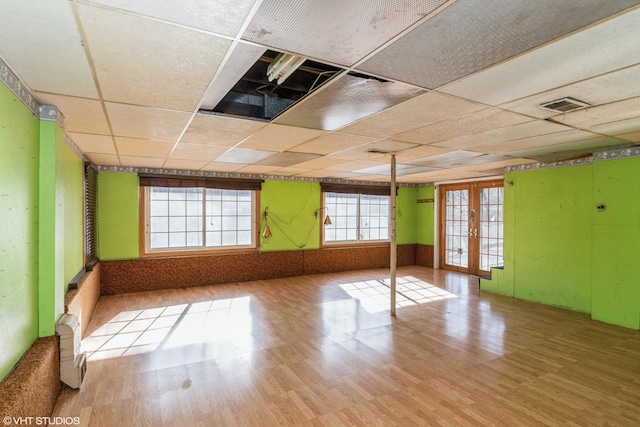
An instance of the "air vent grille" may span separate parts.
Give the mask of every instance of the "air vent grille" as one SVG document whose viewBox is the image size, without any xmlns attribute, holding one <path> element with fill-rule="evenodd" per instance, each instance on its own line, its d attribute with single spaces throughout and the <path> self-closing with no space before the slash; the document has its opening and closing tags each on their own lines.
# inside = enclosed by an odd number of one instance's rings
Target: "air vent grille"
<svg viewBox="0 0 640 427">
<path fill-rule="evenodd" d="M 567 97 L 564 98 L 540 104 L 540 107 L 552 111 L 562 113 L 566 113 L 574 111 L 585 108 L 591 105 L 582 101 Z"/>
</svg>

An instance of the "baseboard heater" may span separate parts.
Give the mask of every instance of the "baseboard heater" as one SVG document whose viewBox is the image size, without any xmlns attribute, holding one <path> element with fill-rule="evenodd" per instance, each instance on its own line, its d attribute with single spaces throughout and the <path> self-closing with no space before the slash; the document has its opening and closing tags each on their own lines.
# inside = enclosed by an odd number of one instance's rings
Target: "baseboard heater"
<svg viewBox="0 0 640 427">
<path fill-rule="evenodd" d="M 80 327 L 79 322 L 76 316 L 69 314 L 64 314 L 56 325 L 56 331 L 60 338 L 60 369 L 61 381 L 65 384 L 74 389 L 80 389 L 86 373 L 86 354 L 81 350 Z"/>
</svg>

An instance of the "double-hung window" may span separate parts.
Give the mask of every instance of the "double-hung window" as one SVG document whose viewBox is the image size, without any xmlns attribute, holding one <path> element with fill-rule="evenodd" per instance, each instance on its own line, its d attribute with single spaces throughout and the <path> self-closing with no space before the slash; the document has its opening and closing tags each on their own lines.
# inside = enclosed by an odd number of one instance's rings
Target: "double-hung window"
<svg viewBox="0 0 640 427">
<path fill-rule="evenodd" d="M 141 175 L 140 181 L 143 192 L 145 225 L 144 230 L 145 253 L 150 254 L 155 253 L 253 248 L 257 246 L 257 194 L 256 185 L 235 185 L 231 182 L 208 179 L 189 180 L 185 179 L 150 178 Z"/>
<path fill-rule="evenodd" d="M 323 185 L 323 205 L 333 224 L 324 227 L 323 236 L 323 243 L 328 244 L 389 241 L 390 199 L 388 187 L 376 188 L 369 189 L 365 187 L 351 186 L 346 187 L 329 185 Z"/>
</svg>

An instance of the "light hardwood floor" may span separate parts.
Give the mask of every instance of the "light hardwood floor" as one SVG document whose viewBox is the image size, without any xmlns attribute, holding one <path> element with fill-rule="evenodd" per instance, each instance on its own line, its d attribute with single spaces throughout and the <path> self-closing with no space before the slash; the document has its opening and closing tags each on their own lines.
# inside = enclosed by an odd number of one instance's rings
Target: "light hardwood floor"
<svg viewBox="0 0 640 427">
<path fill-rule="evenodd" d="M 265 426 L 382 426 L 441 425 L 448 426 L 487 425 L 640 426 L 640 332 L 592 321 L 587 315 L 477 291 L 477 277 L 421 267 L 402 267 L 398 273 L 399 307 L 395 318 L 388 314 L 387 270 L 373 270 L 104 297 L 100 301 L 83 344 L 89 358 L 88 373 L 81 392 L 64 388 L 52 416 L 79 417 L 83 426 L 213 426 L 238 425 Z"/>
</svg>

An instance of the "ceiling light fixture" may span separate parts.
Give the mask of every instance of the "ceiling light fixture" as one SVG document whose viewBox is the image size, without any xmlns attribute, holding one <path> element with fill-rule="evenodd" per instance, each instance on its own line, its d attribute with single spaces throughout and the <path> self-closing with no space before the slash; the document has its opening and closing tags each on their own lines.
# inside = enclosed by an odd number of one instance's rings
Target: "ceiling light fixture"
<svg viewBox="0 0 640 427">
<path fill-rule="evenodd" d="M 303 64 L 306 58 L 284 53 L 279 53 L 267 69 L 267 75 L 269 82 L 277 79 L 277 84 L 280 85 L 296 70 Z"/>
</svg>

